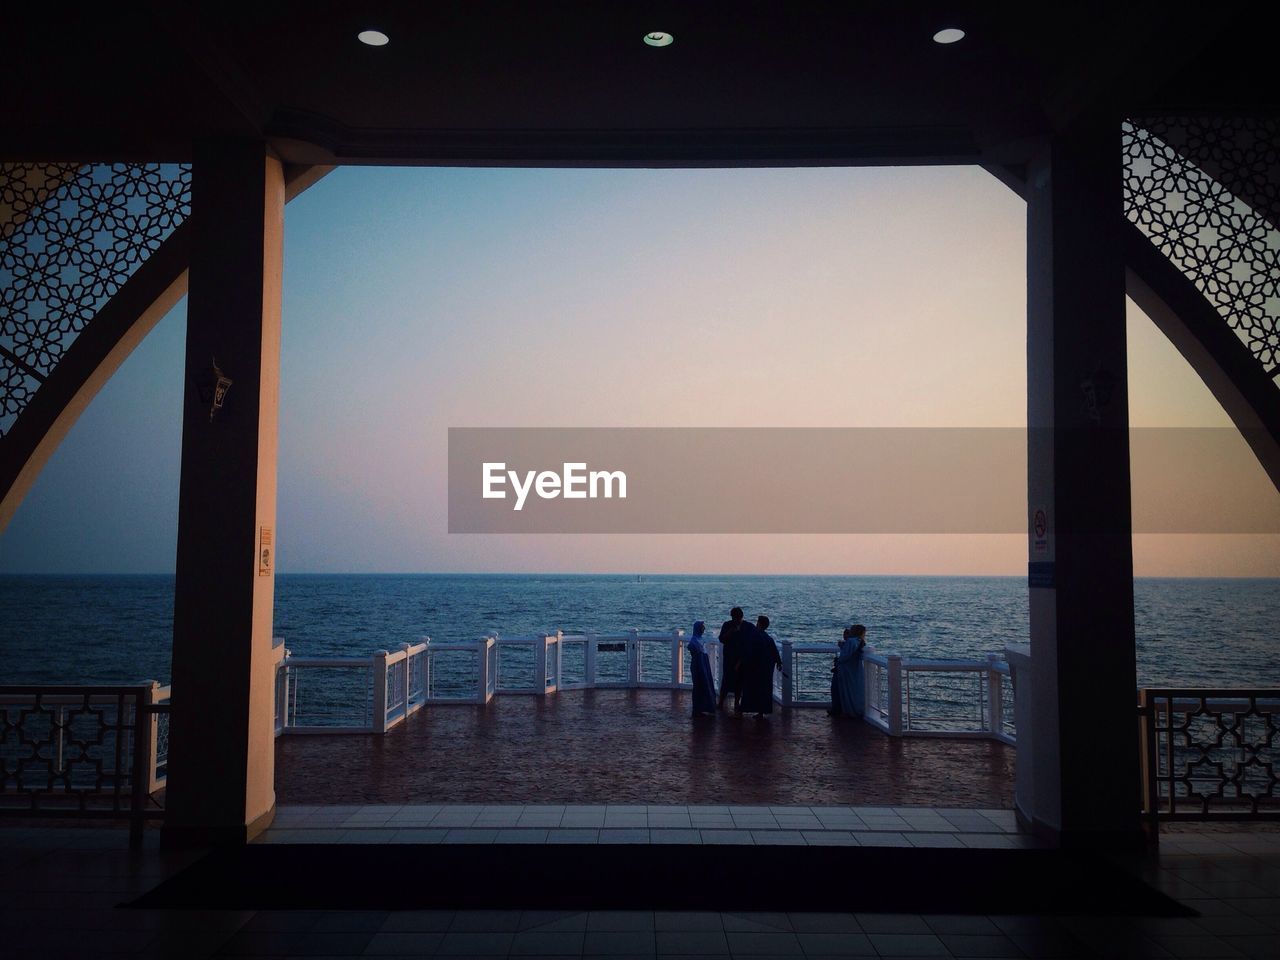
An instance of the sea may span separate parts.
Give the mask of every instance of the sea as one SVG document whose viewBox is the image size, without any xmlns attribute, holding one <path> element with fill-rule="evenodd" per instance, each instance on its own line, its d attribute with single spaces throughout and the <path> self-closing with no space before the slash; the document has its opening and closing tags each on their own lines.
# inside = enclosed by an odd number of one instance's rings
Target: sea
<svg viewBox="0 0 1280 960">
<path fill-rule="evenodd" d="M 365 656 L 428 636 L 438 640 L 470 640 L 493 632 L 508 636 L 537 632 L 600 633 L 665 631 L 703 619 L 713 634 L 733 606 L 742 606 L 750 617 L 767 613 L 775 640 L 837 643 L 843 627 L 856 622 L 868 626 L 868 641 L 878 652 L 930 658 L 977 659 L 1028 639 L 1028 594 L 1024 577 L 984 577 L 662 575 L 277 575 L 274 634 L 294 656 Z M 169 681 L 174 580 L 171 575 L 93 576 L 0 575 L 0 683 L 134 683 L 148 680 Z M 1138 579 L 1135 583 L 1138 681 L 1147 686 L 1280 686 L 1280 579 Z"/>
</svg>

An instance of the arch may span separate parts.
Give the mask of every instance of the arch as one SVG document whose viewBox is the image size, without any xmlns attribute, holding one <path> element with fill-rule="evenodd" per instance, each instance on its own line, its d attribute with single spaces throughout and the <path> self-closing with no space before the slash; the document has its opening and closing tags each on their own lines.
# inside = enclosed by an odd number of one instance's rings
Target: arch
<svg viewBox="0 0 1280 960">
<path fill-rule="evenodd" d="M 190 243 L 189 221 L 178 226 L 93 317 L 54 366 L 0 442 L 0 535 L 4 530 L 50 457 L 97 393 L 157 323 L 186 293 Z M 286 203 L 320 180 L 333 167 L 315 166 L 286 169 Z"/>
</svg>

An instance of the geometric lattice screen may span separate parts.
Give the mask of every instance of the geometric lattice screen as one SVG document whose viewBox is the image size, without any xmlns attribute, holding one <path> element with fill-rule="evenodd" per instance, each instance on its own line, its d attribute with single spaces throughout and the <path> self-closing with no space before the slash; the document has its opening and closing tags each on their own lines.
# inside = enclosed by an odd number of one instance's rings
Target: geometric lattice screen
<svg viewBox="0 0 1280 960">
<path fill-rule="evenodd" d="M 14 164 L 0 164 L 0 437 L 4 436 L 71 344 L 102 307 L 190 214 L 190 166 L 177 164 Z"/>
<path fill-rule="evenodd" d="M 1196 286 L 1273 379 L 1280 375 L 1280 236 L 1275 217 L 1280 198 L 1280 125 L 1276 121 L 1209 118 L 1139 118 L 1123 124 L 1125 215 Z"/>
</svg>

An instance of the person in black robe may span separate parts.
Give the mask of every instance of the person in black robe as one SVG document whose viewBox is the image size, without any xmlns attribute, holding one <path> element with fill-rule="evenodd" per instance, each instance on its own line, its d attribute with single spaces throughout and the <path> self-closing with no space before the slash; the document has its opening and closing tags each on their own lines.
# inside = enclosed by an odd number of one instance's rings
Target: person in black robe
<svg viewBox="0 0 1280 960">
<path fill-rule="evenodd" d="M 767 631 L 770 622 L 767 616 L 759 616 L 756 627 L 747 626 L 740 632 L 744 648 L 742 654 L 742 694 L 739 712 L 756 714 L 762 716 L 773 711 L 773 671 L 782 667 L 781 657 L 775 641 Z"/>
<path fill-rule="evenodd" d="M 734 693 L 734 709 L 737 711 L 741 696 L 741 671 L 742 649 L 740 632 L 744 625 L 744 613 L 740 607 L 734 607 L 730 612 L 730 620 L 724 622 L 718 635 L 721 644 L 722 666 L 721 686 L 719 698 L 719 707 L 723 709 L 729 692 Z"/>
</svg>

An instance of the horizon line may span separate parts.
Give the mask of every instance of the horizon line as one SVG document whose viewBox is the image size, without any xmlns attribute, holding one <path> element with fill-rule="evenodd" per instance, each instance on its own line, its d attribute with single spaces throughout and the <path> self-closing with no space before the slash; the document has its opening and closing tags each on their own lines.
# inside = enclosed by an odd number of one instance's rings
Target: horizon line
<svg viewBox="0 0 1280 960">
<path fill-rule="evenodd" d="M 1027 573 L 790 573 L 704 572 L 659 572 L 632 571 L 293 571 L 276 573 L 274 577 L 319 576 L 372 577 L 385 576 L 532 577 L 715 577 L 800 578 L 914 578 L 926 579 L 955 578 L 1026 579 Z M 22 572 L 0 572 L 0 577 L 112 577 L 177 576 L 174 571 L 26 571 Z M 1266 575 L 1184 574 L 1133 574 L 1133 580 L 1280 580 L 1280 577 Z"/>
</svg>

